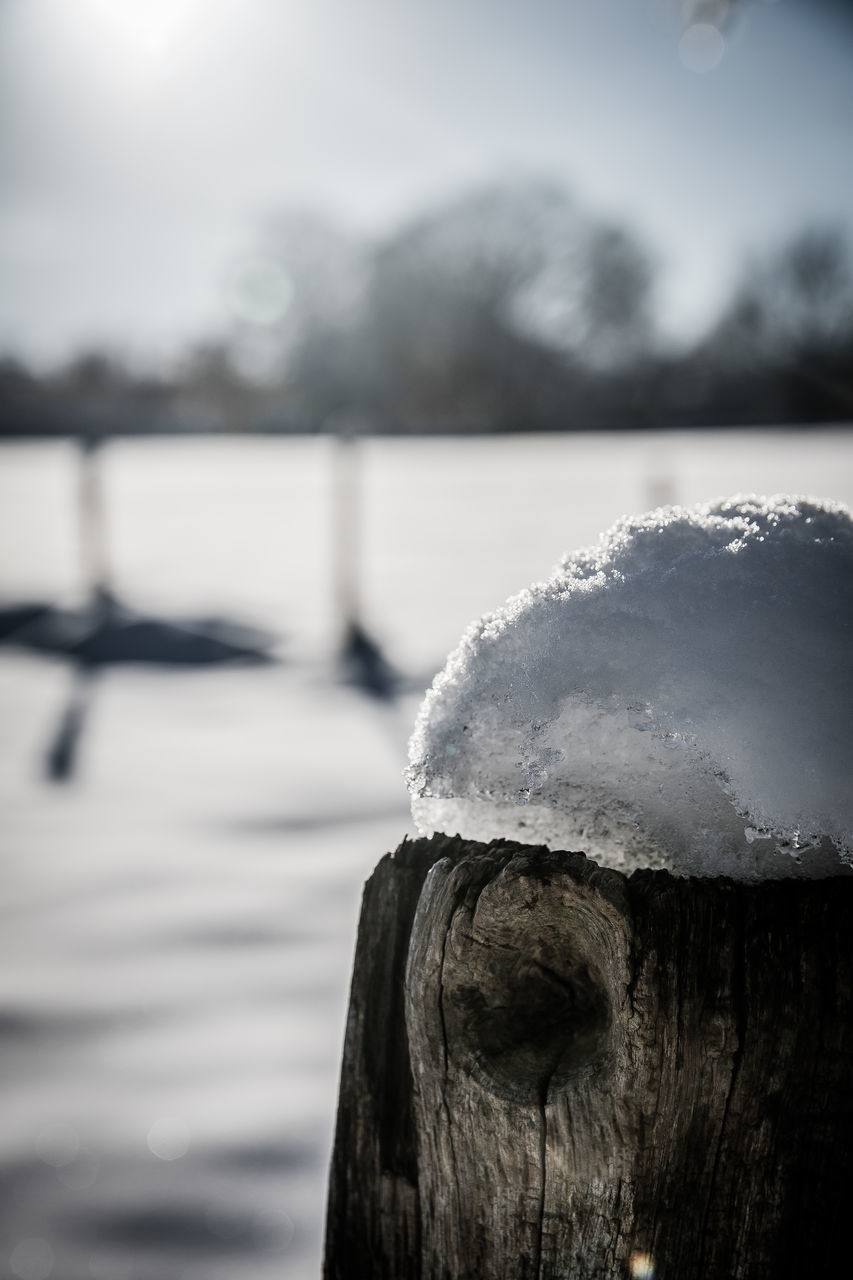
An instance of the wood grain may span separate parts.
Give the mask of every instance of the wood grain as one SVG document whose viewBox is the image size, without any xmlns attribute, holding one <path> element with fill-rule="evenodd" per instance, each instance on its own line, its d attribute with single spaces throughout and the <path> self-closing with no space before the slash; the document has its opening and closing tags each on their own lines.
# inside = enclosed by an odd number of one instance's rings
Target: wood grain
<svg viewBox="0 0 853 1280">
<path fill-rule="evenodd" d="M 573 853 L 555 853 L 510 842 L 481 843 L 437 836 L 404 844 L 380 863 L 365 892 L 355 963 L 330 1184 L 325 1271 L 326 1278 L 405 1277 L 422 1280 L 648 1277 L 694 1280 L 830 1275 L 846 1250 L 846 1208 L 853 1186 L 853 884 L 848 880 L 768 882 L 755 886 L 642 871 L 627 878 Z"/>
</svg>

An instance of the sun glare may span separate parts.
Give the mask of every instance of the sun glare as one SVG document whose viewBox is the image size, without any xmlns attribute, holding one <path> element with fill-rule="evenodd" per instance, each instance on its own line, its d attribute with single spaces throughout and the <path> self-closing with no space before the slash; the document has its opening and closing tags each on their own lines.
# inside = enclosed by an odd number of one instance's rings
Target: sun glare
<svg viewBox="0 0 853 1280">
<path fill-rule="evenodd" d="M 86 9 L 92 23 L 97 23 L 102 33 L 120 44 L 122 53 L 137 58 L 142 62 L 158 62 L 171 55 L 186 37 L 199 10 L 199 0 L 86 0 Z"/>
</svg>

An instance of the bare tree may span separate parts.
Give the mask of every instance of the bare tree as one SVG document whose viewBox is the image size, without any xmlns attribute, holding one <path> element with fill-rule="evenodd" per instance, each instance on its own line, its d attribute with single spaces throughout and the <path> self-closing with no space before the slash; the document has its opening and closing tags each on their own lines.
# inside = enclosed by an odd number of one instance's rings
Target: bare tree
<svg viewBox="0 0 853 1280">
<path fill-rule="evenodd" d="M 754 398 L 775 404 L 779 418 L 803 420 L 849 415 L 853 406 L 853 276 L 848 245 L 840 231 L 830 228 L 807 228 L 765 257 L 752 261 L 720 321 L 704 345 L 702 355 L 717 377 L 750 382 Z"/>
<path fill-rule="evenodd" d="M 342 409 L 357 409 L 392 427 L 536 427 L 564 425 L 587 393 L 588 374 L 633 360 L 648 342 L 651 268 L 644 252 L 626 231 L 591 220 L 562 188 L 551 183 L 526 181 L 494 185 L 467 193 L 410 222 L 375 246 L 358 246 L 309 221 L 284 219 L 276 229 L 279 256 L 293 280 L 293 304 L 280 327 L 287 391 L 314 420 Z"/>
</svg>

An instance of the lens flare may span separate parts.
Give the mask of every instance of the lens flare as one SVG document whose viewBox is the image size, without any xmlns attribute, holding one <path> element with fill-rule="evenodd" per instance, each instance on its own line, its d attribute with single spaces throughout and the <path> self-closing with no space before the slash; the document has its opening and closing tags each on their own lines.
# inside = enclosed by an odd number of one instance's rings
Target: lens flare
<svg viewBox="0 0 853 1280">
<path fill-rule="evenodd" d="M 55 1258 L 52 1247 L 46 1239 L 39 1237 L 21 1239 L 12 1251 L 9 1261 L 12 1273 L 20 1280 L 47 1280 L 53 1271 Z"/>
<path fill-rule="evenodd" d="M 77 1134 L 68 1124 L 55 1123 L 43 1127 L 35 1137 L 35 1147 L 38 1157 L 44 1162 L 58 1169 L 72 1164 L 76 1159 L 80 1150 L 80 1144 Z"/>
<path fill-rule="evenodd" d="M 179 1159 L 187 1153 L 190 1145 L 190 1129 L 181 1117 L 163 1116 L 153 1123 L 147 1134 L 147 1144 L 152 1154 L 165 1161 L 173 1161 Z"/>
<path fill-rule="evenodd" d="M 629 1261 L 629 1269 L 632 1280 L 654 1280 L 654 1260 L 650 1254 L 643 1252 L 635 1252 L 631 1257 Z"/>
<path fill-rule="evenodd" d="M 683 65 L 689 70 L 698 74 L 704 74 L 715 69 L 722 60 L 725 50 L 725 41 L 719 30 L 709 23 L 694 23 L 686 29 L 679 43 L 679 57 Z"/>
<path fill-rule="evenodd" d="M 255 257 L 243 262 L 235 269 L 227 286 L 228 295 L 231 308 L 236 318 L 249 324 L 264 327 L 274 325 L 282 319 L 290 307 L 294 293 L 293 283 L 287 271 L 277 262 L 269 258 Z"/>
</svg>

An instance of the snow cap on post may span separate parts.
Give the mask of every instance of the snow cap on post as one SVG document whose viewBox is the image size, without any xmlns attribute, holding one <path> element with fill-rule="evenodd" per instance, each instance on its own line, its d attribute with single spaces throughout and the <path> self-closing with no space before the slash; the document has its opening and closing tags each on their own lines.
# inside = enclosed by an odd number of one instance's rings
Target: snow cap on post
<svg viewBox="0 0 853 1280">
<path fill-rule="evenodd" d="M 728 875 L 741 880 L 850 874 L 853 856 L 853 518 L 841 505 L 791 497 L 737 497 L 687 510 L 673 506 L 620 522 L 592 548 L 563 561 L 548 582 L 535 584 L 471 626 L 426 695 L 410 745 L 409 783 L 414 821 L 424 834 L 438 829 L 476 839 L 510 838 L 584 852 L 600 863 L 628 872 L 640 867 L 664 868 L 681 875 Z"/>
</svg>

